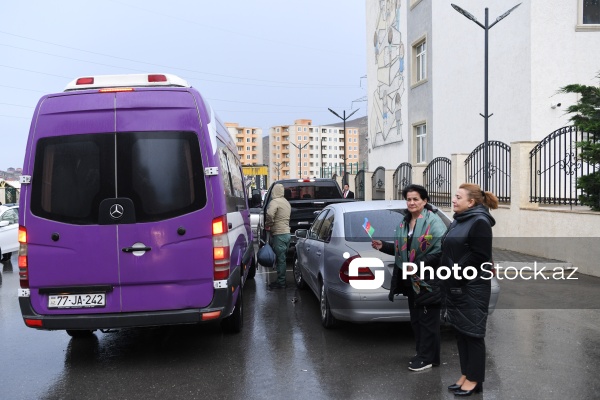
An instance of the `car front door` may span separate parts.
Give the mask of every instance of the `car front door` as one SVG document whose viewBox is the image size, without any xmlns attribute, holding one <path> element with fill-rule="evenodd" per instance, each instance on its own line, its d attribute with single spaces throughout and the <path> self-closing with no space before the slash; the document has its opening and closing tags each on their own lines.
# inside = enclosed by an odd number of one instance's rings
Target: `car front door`
<svg viewBox="0 0 600 400">
<path fill-rule="evenodd" d="M 303 273 L 306 277 L 307 282 L 316 293 L 318 293 L 318 283 L 317 279 L 319 270 L 319 264 L 318 266 L 319 257 L 315 255 L 319 248 L 322 250 L 322 244 L 319 243 L 319 230 L 329 210 L 325 208 L 317 217 L 308 231 L 306 240 L 304 243 L 304 250 L 306 261 L 302 264 L 308 274 Z"/>
</svg>

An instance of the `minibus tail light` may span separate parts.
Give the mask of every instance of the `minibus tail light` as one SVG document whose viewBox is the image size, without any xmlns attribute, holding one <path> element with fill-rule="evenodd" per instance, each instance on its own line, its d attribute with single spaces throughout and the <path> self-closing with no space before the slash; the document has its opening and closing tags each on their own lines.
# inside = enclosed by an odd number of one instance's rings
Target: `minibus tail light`
<svg viewBox="0 0 600 400">
<path fill-rule="evenodd" d="M 226 215 L 224 215 L 213 219 L 212 224 L 213 256 L 213 262 L 214 280 L 217 281 L 228 279 L 230 272 L 230 250 L 228 236 L 227 237 L 228 227 Z"/>
<path fill-rule="evenodd" d="M 161 74 L 151 74 L 149 75 L 148 76 L 148 82 L 167 82 L 167 78 L 165 75 Z"/>
<path fill-rule="evenodd" d="M 18 233 L 19 248 L 18 257 L 19 274 L 20 282 L 20 287 L 25 289 L 29 287 L 28 264 L 27 232 L 26 228 L 23 226 L 19 226 Z"/>
<path fill-rule="evenodd" d="M 24 321 L 27 327 L 36 328 L 41 328 L 43 325 L 43 321 L 40 319 L 33 319 L 26 318 Z"/>
<path fill-rule="evenodd" d="M 94 77 L 81 77 L 83 78 L 78 78 L 76 82 L 76 85 L 85 85 L 94 84 Z"/>
</svg>

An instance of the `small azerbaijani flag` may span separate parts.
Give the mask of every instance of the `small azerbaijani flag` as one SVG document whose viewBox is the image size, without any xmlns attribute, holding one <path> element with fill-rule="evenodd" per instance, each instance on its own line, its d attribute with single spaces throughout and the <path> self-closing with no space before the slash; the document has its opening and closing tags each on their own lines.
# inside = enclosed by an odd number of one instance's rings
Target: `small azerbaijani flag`
<svg viewBox="0 0 600 400">
<path fill-rule="evenodd" d="M 364 228 L 364 229 L 368 234 L 371 238 L 375 230 L 371 225 L 367 218 L 365 218 L 365 221 L 362 227 Z"/>
</svg>

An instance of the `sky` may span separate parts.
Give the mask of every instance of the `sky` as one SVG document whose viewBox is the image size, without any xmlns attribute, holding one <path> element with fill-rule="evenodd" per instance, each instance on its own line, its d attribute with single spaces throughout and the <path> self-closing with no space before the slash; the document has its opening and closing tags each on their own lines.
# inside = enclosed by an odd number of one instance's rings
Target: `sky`
<svg viewBox="0 0 600 400">
<path fill-rule="evenodd" d="M 294 123 L 295 119 L 312 119 L 314 126 L 342 122 L 326 109 L 331 108 L 339 114 L 359 108 L 352 118 L 366 116 L 366 21 L 365 0 L 172 0 L 168 1 L 142 0 L 31 0 L 27 1 L 4 1 L 0 6 L 0 170 L 22 166 L 31 119 L 38 100 L 45 94 L 62 92 L 67 84 L 76 77 L 106 74 L 155 73 L 172 73 L 185 79 L 203 95 L 224 122 L 237 122 L 242 126 L 259 127 L 266 135 L 270 126 Z"/>
</svg>

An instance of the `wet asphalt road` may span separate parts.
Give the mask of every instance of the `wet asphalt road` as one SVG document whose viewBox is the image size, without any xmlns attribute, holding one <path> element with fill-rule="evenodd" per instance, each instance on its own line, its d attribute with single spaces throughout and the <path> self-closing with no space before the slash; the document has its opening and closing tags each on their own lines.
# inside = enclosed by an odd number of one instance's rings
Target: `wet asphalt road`
<svg viewBox="0 0 600 400">
<path fill-rule="evenodd" d="M 360 325 L 342 323 L 336 329 L 326 330 L 320 324 L 318 299 L 309 290 L 299 291 L 293 286 L 291 271 L 288 271 L 288 289 L 270 292 L 265 286 L 275 275 L 261 268 L 254 281 L 249 281 L 244 291 L 245 323 L 243 333 L 235 335 L 222 334 L 218 324 L 122 330 L 114 333 L 96 333 L 93 339 L 73 340 L 64 332 L 39 331 L 26 328 L 21 319 L 17 300 L 18 269 L 15 256 L 11 262 L 4 263 L 0 293 L 0 399 L 7 399 L 381 399 L 451 399 L 455 397 L 445 389 L 459 377 L 458 358 L 454 335 L 450 328 L 442 328 L 442 366 L 420 372 L 407 370 L 407 361 L 415 351 L 409 323 L 383 323 Z M 577 283 L 502 281 L 499 307 L 488 321 L 486 380 L 483 393 L 470 397 L 492 399 L 598 399 L 600 387 L 600 279 L 579 275 Z"/>
</svg>

